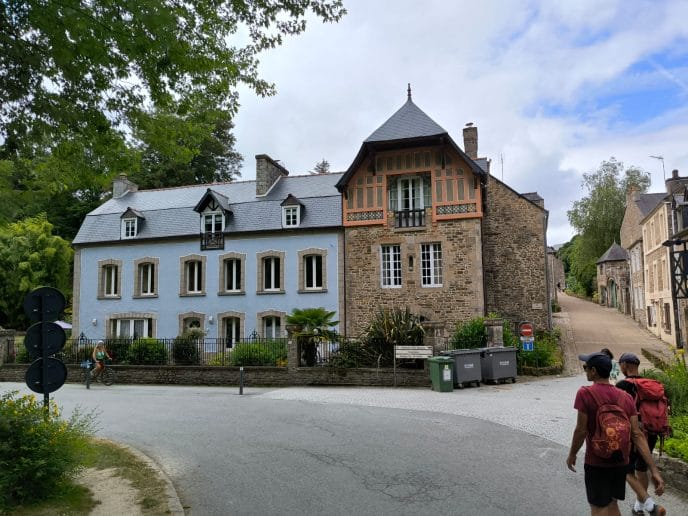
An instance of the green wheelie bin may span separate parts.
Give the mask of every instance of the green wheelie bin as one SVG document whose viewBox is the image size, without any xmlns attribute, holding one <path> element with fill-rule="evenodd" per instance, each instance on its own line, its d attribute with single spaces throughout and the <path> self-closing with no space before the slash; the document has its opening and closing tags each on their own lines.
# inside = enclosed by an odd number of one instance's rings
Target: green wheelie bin
<svg viewBox="0 0 688 516">
<path fill-rule="evenodd" d="M 453 392 L 453 368 L 454 360 L 452 357 L 444 356 L 435 356 L 427 359 L 428 361 L 430 375 L 432 386 L 432 390 L 442 392 Z"/>
</svg>

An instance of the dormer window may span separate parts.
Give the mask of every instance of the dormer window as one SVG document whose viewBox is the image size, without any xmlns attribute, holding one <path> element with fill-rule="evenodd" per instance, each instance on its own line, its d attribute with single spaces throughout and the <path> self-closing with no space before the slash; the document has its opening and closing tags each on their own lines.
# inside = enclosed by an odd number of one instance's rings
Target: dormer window
<svg viewBox="0 0 688 516">
<path fill-rule="evenodd" d="M 282 226 L 285 228 L 294 228 L 299 227 L 301 220 L 301 215 L 303 206 L 299 200 L 291 194 L 288 194 L 287 198 L 281 203 L 282 209 Z"/>
<path fill-rule="evenodd" d="M 216 249 L 224 249 L 224 234 L 226 222 L 226 217 L 232 214 L 229 206 L 227 197 L 212 190 L 208 189 L 194 209 L 200 216 L 200 230 L 201 250 Z"/>
<path fill-rule="evenodd" d="M 121 224 L 121 239 L 129 239 L 134 238 L 138 235 L 141 228 L 141 224 L 144 220 L 143 214 L 130 207 L 120 216 Z"/>
<path fill-rule="evenodd" d="M 138 227 L 137 220 L 136 218 L 131 218 L 127 219 L 122 219 L 122 238 L 128 239 L 129 238 L 133 238 L 137 235 L 137 231 Z"/>
<path fill-rule="evenodd" d="M 282 214 L 282 221 L 283 227 L 298 227 L 300 222 L 299 211 L 299 206 L 284 206 Z"/>
</svg>

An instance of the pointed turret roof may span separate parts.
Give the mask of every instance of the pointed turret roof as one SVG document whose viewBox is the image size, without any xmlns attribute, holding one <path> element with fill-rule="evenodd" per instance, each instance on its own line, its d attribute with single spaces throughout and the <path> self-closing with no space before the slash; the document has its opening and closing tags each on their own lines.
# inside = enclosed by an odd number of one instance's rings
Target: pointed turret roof
<svg viewBox="0 0 688 516">
<path fill-rule="evenodd" d="M 383 142 L 422 137 L 427 137 L 447 134 L 447 131 L 440 126 L 412 102 L 410 94 L 405 104 L 399 109 L 385 122 L 368 137 L 364 142 Z"/>
<path fill-rule="evenodd" d="M 625 249 L 624 249 L 618 244 L 615 241 L 606 252 L 602 256 L 597 262 L 599 264 L 604 262 L 619 261 L 624 261 L 628 259 L 628 255 Z"/>
</svg>

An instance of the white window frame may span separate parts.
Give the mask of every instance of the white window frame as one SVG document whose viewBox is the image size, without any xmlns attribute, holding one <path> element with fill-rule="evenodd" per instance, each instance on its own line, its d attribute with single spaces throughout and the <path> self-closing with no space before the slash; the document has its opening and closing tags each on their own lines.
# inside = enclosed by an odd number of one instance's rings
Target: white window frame
<svg viewBox="0 0 688 516">
<path fill-rule="evenodd" d="M 224 337 L 226 341 L 226 347 L 229 348 L 233 347 L 233 345 L 241 340 L 241 330 L 242 322 L 240 317 L 234 316 L 230 316 L 223 319 L 224 327 Z"/>
<path fill-rule="evenodd" d="M 137 236 L 138 228 L 138 218 L 134 217 L 135 218 L 126 218 L 122 219 L 121 234 L 122 239 L 128 239 L 133 238 Z"/>
<path fill-rule="evenodd" d="M 284 206 L 282 209 L 282 226 L 286 228 L 291 228 L 300 226 L 300 210 L 298 205 L 294 206 Z"/>
<path fill-rule="evenodd" d="M 189 260 L 185 262 L 185 270 L 186 292 L 189 294 L 199 294 L 203 292 L 203 262 L 199 260 Z"/>
<path fill-rule="evenodd" d="M 281 291 L 281 266 L 280 257 L 276 256 L 267 256 L 262 259 L 263 276 L 262 281 L 263 281 L 262 290 L 266 292 L 277 292 Z"/>
<path fill-rule="evenodd" d="M 274 339 L 281 338 L 282 324 L 282 318 L 278 316 L 272 315 L 262 317 L 263 337 L 266 339 Z"/>
<path fill-rule="evenodd" d="M 114 333 L 113 333 L 112 337 L 117 338 L 147 338 L 152 335 L 152 321 L 147 318 L 119 318 L 111 320 L 112 328 Z M 129 330 L 129 335 L 122 335 L 122 329 L 123 323 L 127 323 Z M 135 335 L 137 325 L 141 326 L 142 333 L 139 335 Z"/>
<path fill-rule="evenodd" d="M 401 288 L 402 284 L 401 267 L 401 246 L 398 244 L 386 244 L 380 246 L 381 268 L 381 286 L 384 288 Z"/>
<path fill-rule="evenodd" d="M 427 244 L 421 244 L 421 285 L 424 287 L 439 287 L 443 286 L 443 261 L 441 243 L 429 243 Z"/>
<path fill-rule="evenodd" d="M 312 254 L 304 256 L 304 290 L 322 290 L 324 287 L 324 264 L 323 266 L 324 257 L 320 254 Z M 320 277 L 320 282 L 318 285 L 318 270 Z M 310 278 L 309 275 L 309 263 L 310 265 Z"/>
<path fill-rule="evenodd" d="M 242 260 L 237 257 L 223 259 L 224 275 L 224 283 L 223 288 L 225 292 L 242 292 Z M 230 289 L 230 279 L 234 287 Z"/>
<path fill-rule="evenodd" d="M 120 294 L 118 290 L 119 284 L 119 266 L 115 264 L 107 264 L 103 266 L 103 293 L 104 297 L 120 297 Z"/>
<path fill-rule="evenodd" d="M 146 262 L 139 264 L 139 274 L 140 296 L 148 296 L 155 295 L 156 291 L 155 278 L 155 263 L 151 262 Z"/>
<path fill-rule="evenodd" d="M 222 233 L 224 226 L 224 214 L 220 211 L 207 211 L 202 214 L 200 221 L 201 227 L 201 233 Z M 209 220 L 210 230 L 207 229 Z"/>
</svg>

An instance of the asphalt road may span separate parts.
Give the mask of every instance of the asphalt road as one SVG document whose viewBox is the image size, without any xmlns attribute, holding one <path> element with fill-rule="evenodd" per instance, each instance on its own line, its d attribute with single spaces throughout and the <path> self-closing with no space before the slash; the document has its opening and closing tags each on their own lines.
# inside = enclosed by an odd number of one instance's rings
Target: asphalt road
<svg viewBox="0 0 688 516">
<path fill-rule="evenodd" d="M 66 385 L 52 396 L 69 413 L 76 407 L 100 410 L 101 436 L 132 445 L 154 459 L 172 479 L 188 515 L 292 515 L 314 514 L 343 515 L 429 514 L 534 515 L 581 515 L 589 512 L 584 495 L 582 469 L 576 474 L 569 472 L 564 464 L 575 415 L 571 405 L 575 390 L 585 379 L 575 377 L 437 393 L 426 389 L 295 388 L 271 390 L 250 388 L 240 397 L 236 388 L 97 385 L 88 391 L 80 385 Z M 688 514 L 688 507 L 671 492 L 663 497 L 672 514 Z M 15 388 L 26 391 L 25 385 L 2 383 L 0 391 Z"/>
</svg>

